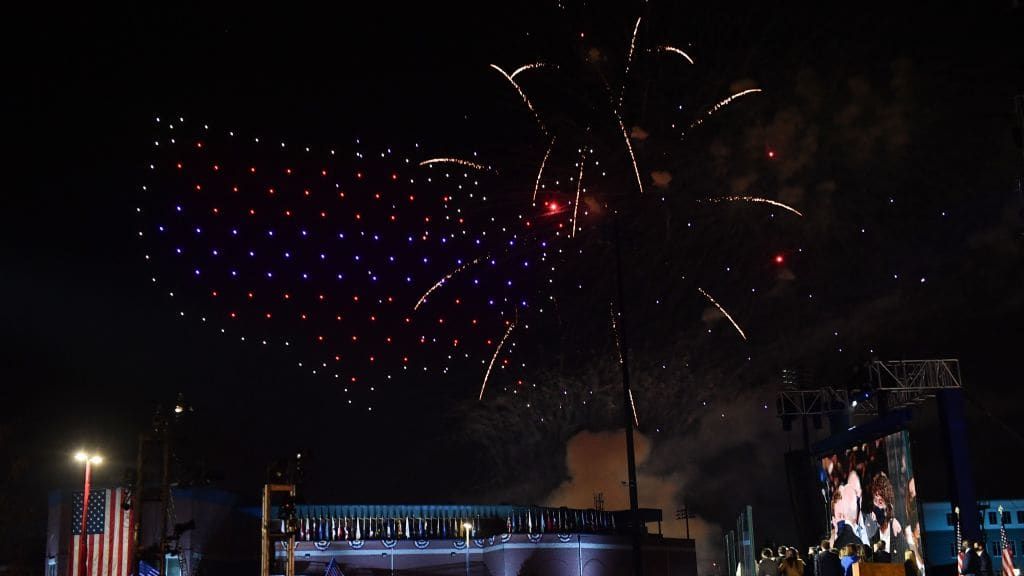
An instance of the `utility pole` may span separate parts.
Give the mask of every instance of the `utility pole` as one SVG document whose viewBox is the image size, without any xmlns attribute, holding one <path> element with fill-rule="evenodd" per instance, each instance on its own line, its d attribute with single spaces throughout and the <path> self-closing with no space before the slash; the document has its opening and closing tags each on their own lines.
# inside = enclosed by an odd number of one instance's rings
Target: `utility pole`
<svg viewBox="0 0 1024 576">
<path fill-rule="evenodd" d="M 677 510 L 675 516 L 677 520 L 685 520 L 685 527 L 686 539 L 690 539 L 690 532 L 688 519 L 692 517 L 688 510 L 688 506 L 684 503 L 683 507 Z"/>
<path fill-rule="evenodd" d="M 630 514 L 632 538 L 633 568 L 633 576 L 643 576 L 642 541 L 642 525 L 638 505 L 638 497 L 635 450 L 634 443 L 634 410 L 629 375 L 629 351 L 627 335 L 627 318 L 624 299 L 624 285 L 619 224 L 620 215 L 613 214 L 613 227 L 616 270 L 618 310 L 617 324 L 619 341 L 623 397 L 623 417 L 627 454 L 628 482 L 630 502 Z"/>
</svg>

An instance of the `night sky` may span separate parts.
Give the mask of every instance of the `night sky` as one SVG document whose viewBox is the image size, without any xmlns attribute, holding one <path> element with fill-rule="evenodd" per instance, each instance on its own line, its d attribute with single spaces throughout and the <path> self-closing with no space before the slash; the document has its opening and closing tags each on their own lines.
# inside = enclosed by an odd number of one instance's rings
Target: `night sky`
<svg viewBox="0 0 1024 576">
<path fill-rule="evenodd" d="M 772 410 L 782 368 L 801 369 L 810 385 L 847 385 L 866 359 L 961 358 L 979 489 L 984 497 L 1014 497 L 1012 480 L 997 474 L 995 455 L 1022 453 L 1019 357 L 1024 341 L 1024 163 L 1012 97 L 1023 92 L 1022 10 L 1009 1 L 927 10 L 856 4 L 825 8 L 624 3 L 616 9 L 567 1 L 536 4 L 240 8 L 54 9 L 29 6 L 10 20 L 9 123 L 14 125 L 3 246 L 0 448 L 0 557 L 41 559 L 47 489 L 76 486 L 80 472 L 68 457 L 80 445 L 98 446 L 108 458 L 97 481 L 114 484 L 134 460 L 135 435 L 181 392 L 196 410 L 181 452 L 189 473 L 254 497 L 270 460 L 302 450 L 309 455 L 307 498 L 314 502 L 516 501 L 587 506 L 594 491 L 603 491 L 611 507 L 627 505 L 617 474 L 621 448 L 617 359 L 608 306 L 615 289 L 609 213 L 622 213 L 627 322 L 641 440 L 641 505 L 698 502 L 702 533 L 718 541 L 713 525 L 730 525 L 741 506 L 753 502 L 766 538 L 793 538 L 781 455 L 801 440 L 782 431 Z M 464 361 L 441 362 L 444 348 L 399 344 L 432 369 L 368 390 L 405 351 L 367 361 L 376 348 L 362 342 L 339 349 L 361 355 L 358 387 L 296 366 L 325 354 L 311 343 L 319 332 L 296 322 L 248 323 L 229 338 L 217 332 L 233 305 L 212 301 L 191 270 L 228 271 L 208 255 L 182 263 L 169 255 L 176 242 L 148 239 L 172 214 L 177 197 L 205 178 L 171 170 L 174 161 L 214 162 L 236 169 L 330 171 L 351 195 L 331 218 L 399 214 L 399 238 L 427 229 L 403 223 L 428 217 L 466 169 L 425 171 L 414 163 L 436 156 L 473 158 L 497 170 L 473 175 L 483 192 L 448 207 L 465 209 L 470 224 L 430 223 L 431 234 L 491 231 L 523 212 L 538 228 L 515 238 L 525 246 L 504 252 L 484 282 L 515 279 L 515 285 L 472 297 L 461 273 L 426 303 L 431 315 L 465 289 L 466 300 L 432 336 L 466 339 Z M 612 112 L 636 18 L 643 15 L 621 109 L 645 190 L 642 196 Z M 394 291 L 407 308 L 455 263 L 441 251 L 413 282 Z M 391 254 L 364 237 L 355 244 L 326 247 L 346 275 L 367 274 L 349 258 L 359 249 L 376 262 Z M 545 126 L 540 128 L 511 84 L 488 65 L 511 69 L 540 60 L 550 65 L 519 76 Z M 566 238 L 581 148 L 589 165 L 578 238 Z M 543 130 L 559 135 L 547 181 L 537 211 L 530 213 L 529 196 L 550 139 Z M 544 259 L 543 239 L 565 246 L 556 283 L 525 265 Z M 515 347 L 500 355 L 483 401 L 476 401 L 487 362 L 513 319 Z M 316 279 L 295 294 L 349 299 L 354 289 Z M 337 200 L 317 198 L 280 229 L 315 228 L 317 211 Z M 238 340 L 246 333 L 298 339 L 294 354 Z M 762 196 L 798 208 L 803 217 L 762 203 L 697 201 L 726 196 Z M 923 462 L 922 494 L 942 498 L 941 468 Z M 373 208 L 374 187 L 423 204 Z M 275 210 L 277 199 L 230 200 L 222 206 Z M 167 124 L 180 116 L 190 135 L 169 148 Z M 744 331 L 745 340 L 697 288 L 720 301 Z M 364 298 L 381 299 L 393 292 L 361 278 Z M 482 314 L 487 333 L 460 332 L 458 324 Z M 750 87 L 762 89 L 709 114 L 715 103 Z M 670 44 L 694 56 L 692 65 L 656 50 Z M 474 257 L 493 254 L 453 240 L 452 252 Z M 240 214 L 209 224 L 209 235 L 228 232 Z M 259 309 L 265 315 L 298 312 L 279 301 Z M 222 199 L 213 193 L 188 206 L 209 211 Z M 364 318 L 338 333 L 374 334 Z M 206 227 L 210 219 L 187 216 L 179 228 Z M 419 240 L 402 257 L 434 253 Z M 935 416 L 921 409 L 917 424 L 927 431 Z M 265 143 L 235 144 L 227 130 Z M 921 455 L 935 453 L 922 434 Z M 487 308 L 492 293 L 506 304 Z"/>
</svg>

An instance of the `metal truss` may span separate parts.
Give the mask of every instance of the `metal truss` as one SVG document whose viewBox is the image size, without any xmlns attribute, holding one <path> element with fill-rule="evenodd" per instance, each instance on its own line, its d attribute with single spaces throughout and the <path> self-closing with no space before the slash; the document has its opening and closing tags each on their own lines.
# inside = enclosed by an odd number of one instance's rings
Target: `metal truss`
<svg viewBox="0 0 1024 576">
<path fill-rule="evenodd" d="M 869 379 L 860 390 L 835 389 L 830 387 L 810 390 L 781 390 L 777 399 L 777 415 L 781 417 L 818 416 L 844 412 L 860 415 L 877 415 L 879 391 L 886 395 L 889 408 L 894 409 L 916 405 L 932 397 L 938 390 L 962 387 L 958 359 L 935 359 L 927 360 L 876 361 L 868 365 Z"/>
</svg>

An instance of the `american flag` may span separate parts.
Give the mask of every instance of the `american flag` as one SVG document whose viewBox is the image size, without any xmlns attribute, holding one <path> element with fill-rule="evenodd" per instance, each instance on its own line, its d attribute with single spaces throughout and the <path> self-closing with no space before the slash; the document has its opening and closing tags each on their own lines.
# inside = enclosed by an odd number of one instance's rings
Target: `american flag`
<svg viewBox="0 0 1024 576">
<path fill-rule="evenodd" d="M 1007 534 L 1005 524 L 1002 520 L 1003 515 L 1001 506 L 999 510 L 1001 520 L 1000 537 L 1002 572 L 1003 576 L 1014 576 L 1015 572 L 1013 558 L 1013 554 Z"/>
<path fill-rule="evenodd" d="M 960 523 L 959 510 L 957 506 L 955 509 L 956 520 L 955 529 L 956 550 L 957 558 L 957 572 L 960 576 L 963 574 L 965 555 L 963 548 L 962 536 Z"/>
<path fill-rule="evenodd" d="M 339 566 L 333 557 L 328 564 L 325 569 L 324 576 L 344 576 Z"/>
<path fill-rule="evenodd" d="M 127 493 L 122 487 L 113 489 L 90 490 L 88 510 L 86 516 L 85 550 L 87 555 L 86 562 L 88 573 L 83 575 L 79 557 L 83 539 L 81 532 L 84 493 L 75 493 L 72 498 L 71 555 L 70 563 L 71 567 L 70 576 L 127 576 L 131 573 L 129 547 L 132 530 L 131 513 L 123 507 Z"/>
</svg>

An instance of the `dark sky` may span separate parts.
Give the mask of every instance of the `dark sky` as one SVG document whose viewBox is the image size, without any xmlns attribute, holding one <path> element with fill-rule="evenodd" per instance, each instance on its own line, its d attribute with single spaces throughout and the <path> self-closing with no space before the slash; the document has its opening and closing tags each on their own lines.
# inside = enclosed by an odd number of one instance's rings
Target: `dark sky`
<svg viewBox="0 0 1024 576">
<path fill-rule="evenodd" d="M 566 443 L 577 431 L 614 429 L 613 410 L 584 409 L 543 424 L 523 400 L 473 404 L 480 374 L 464 370 L 454 385 L 426 383 L 390 391 L 375 416 L 341 409 L 331 383 L 300 373 L 288 359 L 217 337 L 203 326 L 176 318 L 177 308 L 150 286 L 136 241 L 134 211 L 157 115 L 183 116 L 273 137 L 325 145 L 363 137 L 376 146 L 427 141 L 437 150 L 481 150 L 510 165 L 528 158 L 530 172 L 545 147 L 511 87 L 489 68 L 551 59 L 572 84 L 548 119 L 568 131 L 586 123 L 596 80 L 572 67 L 586 53 L 604 70 L 619 70 L 636 14 L 646 14 L 638 45 L 684 45 L 697 56 L 694 71 L 638 57 L 629 94 L 641 102 L 625 120 L 652 135 L 635 141 L 645 180 L 657 169 L 674 176 L 664 194 L 697 197 L 751 193 L 801 206 L 806 216 L 796 223 L 738 207 L 637 210 L 633 229 L 667 234 L 654 254 L 642 233 L 627 254 L 636 330 L 635 357 L 643 433 L 654 438 L 648 473 L 659 478 L 685 478 L 689 492 L 705 495 L 707 519 L 728 523 L 743 500 L 763 503 L 766 510 L 785 510 L 787 495 L 738 481 L 737 461 L 756 451 L 759 465 L 778 473 L 788 440 L 768 413 L 752 410 L 773 397 L 781 366 L 800 366 L 819 384 L 838 383 L 872 350 L 882 358 L 961 357 L 976 447 L 1020 453 L 1018 364 L 1024 312 L 1022 154 L 1013 139 L 1013 96 L 1024 91 L 1020 9 L 1005 1 L 921 10 L 859 4 L 837 7 L 720 7 L 656 2 L 612 10 L 566 2 L 532 6 L 434 3 L 225 8 L 166 6 L 132 9 L 25 7 L 9 20 L 7 88 L 15 147 L 4 227 L 0 444 L 4 490 L 39 536 L 46 488 L 75 485 L 79 474 L 66 455 L 84 441 L 102 447 L 112 462 L 98 473 L 101 482 L 115 482 L 134 457 L 134 438 L 157 406 L 184 392 L 196 409 L 197 451 L 224 475 L 224 485 L 253 493 L 268 460 L 301 449 L 312 451 L 311 498 L 342 501 L 474 500 L 504 498 L 541 501 L 567 477 Z M 581 396 L 615 382 L 607 338 L 565 342 L 586 352 L 545 355 L 526 377 Z M 743 344 L 699 296 L 684 298 L 670 316 L 643 304 L 693 286 L 655 282 L 650 279 L 688 272 L 727 303 L 752 338 Z M 751 85 L 766 91 L 710 120 L 684 145 L 668 144 L 665 126 Z M 693 448 L 715 435 L 715 420 L 728 411 L 735 437 L 718 452 Z M 1011 488 L 986 473 L 993 463 L 979 457 L 979 486 L 997 496 Z M 703 231 L 697 241 L 670 235 L 687 220 Z M 36 538 L 2 539 L 31 557 Z M 552 407 L 551 393 L 529 392 L 538 406 Z M 570 315 L 561 329 L 581 333 L 584 322 Z M 551 357 L 572 357 L 561 374 Z M 554 89 L 540 82 L 537 102 Z M 672 378 L 657 372 L 672 359 Z M 732 481 L 702 479 L 694 469 Z M 612 177 L 630 173 L 611 162 Z"/>
</svg>

